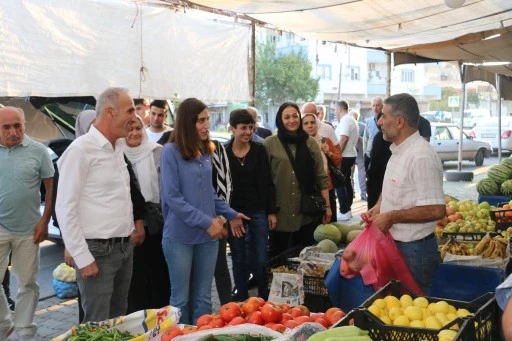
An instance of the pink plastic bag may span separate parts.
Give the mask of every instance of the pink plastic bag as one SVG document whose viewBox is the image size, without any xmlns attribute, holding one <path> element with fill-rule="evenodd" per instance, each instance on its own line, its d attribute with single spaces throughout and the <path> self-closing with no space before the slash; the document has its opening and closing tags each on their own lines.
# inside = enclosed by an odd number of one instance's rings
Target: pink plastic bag
<svg viewBox="0 0 512 341">
<path fill-rule="evenodd" d="M 344 277 L 349 279 L 360 275 L 365 285 L 372 285 L 374 290 L 378 290 L 387 284 L 390 280 L 399 280 L 407 286 L 418 295 L 424 294 L 413 278 L 402 256 L 389 232 L 384 233 L 376 226 L 368 221 L 367 217 L 364 213 L 362 217 L 367 223 L 365 228 L 348 246 L 343 252 L 342 258 L 340 264 L 340 274 Z"/>
</svg>

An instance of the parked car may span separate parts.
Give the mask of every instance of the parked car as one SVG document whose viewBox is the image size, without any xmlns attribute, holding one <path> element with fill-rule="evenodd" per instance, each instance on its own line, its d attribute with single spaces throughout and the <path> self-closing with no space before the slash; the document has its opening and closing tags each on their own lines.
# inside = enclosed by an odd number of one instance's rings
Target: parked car
<svg viewBox="0 0 512 341">
<path fill-rule="evenodd" d="M 449 161 L 457 161 L 460 141 L 460 129 L 455 124 L 435 123 L 431 123 L 431 131 L 432 133 L 430 143 L 434 148 L 438 154 L 442 162 Z M 491 143 L 484 141 L 475 139 L 463 132 L 462 151 L 462 160 L 474 161 L 476 166 L 483 166 L 484 158 L 489 158 L 492 153 Z"/>
<path fill-rule="evenodd" d="M 463 128 L 472 128 L 476 126 L 479 122 L 484 121 L 491 118 L 490 109 L 466 109 L 464 112 L 464 117 Z M 457 118 L 453 118 L 453 122 L 460 126 L 460 112 Z"/>
<path fill-rule="evenodd" d="M 490 143 L 494 151 L 498 150 L 500 141 L 501 139 L 501 149 L 506 150 L 512 151 L 512 117 L 508 116 L 502 116 L 501 119 L 501 133 L 498 129 L 499 117 L 492 117 L 485 120 L 481 120 L 472 130 L 470 133 L 472 137 L 486 141 Z"/>
<path fill-rule="evenodd" d="M 439 122 L 452 123 L 452 113 L 447 111 L 427 111 L 429 112 L 424 112 L 420 114 L 430 122 Z"/>
</svg>

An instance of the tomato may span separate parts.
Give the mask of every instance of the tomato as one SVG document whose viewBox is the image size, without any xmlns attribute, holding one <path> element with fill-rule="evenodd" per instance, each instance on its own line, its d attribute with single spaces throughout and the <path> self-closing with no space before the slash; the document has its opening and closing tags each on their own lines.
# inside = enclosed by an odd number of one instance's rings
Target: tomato
<svg viewBox="0 0 512 341">
<path fill-rule="evenodd" d="M 293 320 L 289 320 L 285 322 L 284 323 L 285 327 L 290 329 L 294 329 L 295 327 L 299 326 L 299 323 L 297 321 Z"/>
<path fill-rule="evenodd" d="M 214 328 L 219 328 L 224 327 L 225 323 L 223 319 L 217 314 L 213 315 L 211 316 L 213 316 L 212 321 L 208 324 Z"/>
<path fill-rule="evenodd" d="M 338 311 L 342 311 L 341 309 L 336 307 L 332 307 L 332 308 L 327 309 L 325 313 L 325 317 L 327 318 L 333 314 Z"/>
<path fill-rule="evenodd" d="M 197 327 L 195 326 L 189 325 L 185 325 L 183 329 L 182 330 L 182 331 L 184 335 L 195 332 L 197 331 Z"/>
<path fill-rule="evenodd" d="M 209 329 L 213 329 L 213 327 L 212 326 L 207 324 L 208 325 L 203 325 L 196 330 L 200 331 Z"/>
<path fill-rule="evenodd" d="M 262 306 L 266 303 L 264 299 L 260 297 L 256 297 L 259 301 L 260 302 L 260 306 Z"/>
<path fill-rule="evenodd" d="M 282 316 L 281 323 L 283 323 L 290 320 L 293 320 L 293 318 L 291 314 L 289 313 L 283 313 Z"/>
<path fill-rule="evenodd" d="M 204 314 L 198 318 L 196 322 L 196 326 L 199 328 L 205 325 L 207 325 L 213 320 L 213 316 L 210 314 Z"/>
<path fill-rule="evenodd" d="M 267 303 L 260 309 L 262 316 L 263 320 L 268 323 L 269 322 L 277 322 L 281 321 L 282 317 L 282 313 L 279 307 L 271 303 Z"/>
<path fill-rule="evenodd" d="M 177 336 L 183 335 L 183 332 L 177 325 L 166 328 L 161 335 L 161 340 L 164 341 L 170 341 L 174 339 Z"/>
<path fill-rule="evenodd" d="M 228 326 L 233 326 L 243 324 L 246 322 L 244 318 L 240 316 L 238 316 L 234 318 L 228 323 Z"/>
<path fill-rule="evenodd" d="M 296 307 L 294 307 L 290 309 L 290 315 L 294 318 L 298 317 L 299 316 L 303 316 L 303 311 Z"/>
<path fill-rule="evenodd" d="M 240 316 L 241 316 L 242 312 L 239 305 L 237 303 L 233 302 L 229 302 L 220 307 L 219 312 L 220 316 L 225 322 L 229 322 L 234 318 Z"/>
<path fill-rule="evenodd" d="M 250 297 L 243 303 L 242 310 L 246 315 L 248 315 L 255 311 L 259 310 L 262 304 L 261 304 L 259 299 L 255 297 Z"/>
<path fill-rule="evenodd" d="M 284 332 L 286 329 L 286 327 L 282 324 L 275 324 L 270 328 L 281 333 L 285 333 Z"/>
<path fill-rule="evenodd" d="M 313 322 L 315 322 L 320 324 L 326 328 L 329 328 L 330 325 L 328 321 L 324 318 L 318 318 L 318 319 Z"/>
<path fill-rule="evenodd" d="M 280 308 L 283 313 L 284 313 L 288 312 L 291 308 L 289 304 L 285 303 L 279 303 L 281 304 L 277 304 Z"/>
<path fill-rule="evenodd" d="M 266 328 L 272 329 L 272 327 L 277 323 L 271 322 L 267 323 L 264 325 Z"/>
<path fill-rule="evenodd" d="M 293 319 L 299 324 L 299 325 L 307 322 L 313 322 L 311 318 L 308 316 L 299 316 Z"/>
<path fill-rule="evenodd" d="M 297 308 L 301 310 L 303 314 L 302 315 L 306 316 L 310 316 L 310 312 L 308 308 L 306 306 L 302 305 L 298 305 L 294 307 Z"/>
<path fill-rule="evenodd" d="M 255 311 L 249 315 L 248 316 L 246 320 L 249 323 L 260 325 L 262 325 L 265 323 L 263 319 L 260 311 Z"/>
<path fill-rule="evenodd" d="M 345 314 L 344 312 L 340 310 L 333 313 L 329 316 L 327 317 L 326 315 L 326 319 L 327 321 L 331 326 L 336 324 Z"/>
<path fill-rule="evenodd" d="M 310 316 L 313 321 L 315 321 L 320 318 L 325 318 L 325 314 L 323 313 L 314 313 L 310 315 Z"/>
</svg>

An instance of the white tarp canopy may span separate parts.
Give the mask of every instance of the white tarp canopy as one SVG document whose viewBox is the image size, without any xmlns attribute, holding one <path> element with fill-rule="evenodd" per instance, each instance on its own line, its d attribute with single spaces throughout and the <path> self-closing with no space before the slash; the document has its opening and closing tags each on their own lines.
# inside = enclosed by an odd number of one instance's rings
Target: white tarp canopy
<svg viewBox="0 0 512 341">
<path fill-rule="evenodd" d="M 250 99 L 248 63 L 250 27 L 246 25 L 234 25 L 196 17 L 191 13 L 176 12 L 161 6 L 152 6 L 120 0 L 18 0 L 14 1 L 3 1 L 0 7 L 0 96 L 72 96 L 97 95 L 110 85 L 128 88 L 133 97 L 172 98 L 177 94 L 182 98 L 196 97 L 208 103 L 219 101 L 246 101 Z"/>
</svg>

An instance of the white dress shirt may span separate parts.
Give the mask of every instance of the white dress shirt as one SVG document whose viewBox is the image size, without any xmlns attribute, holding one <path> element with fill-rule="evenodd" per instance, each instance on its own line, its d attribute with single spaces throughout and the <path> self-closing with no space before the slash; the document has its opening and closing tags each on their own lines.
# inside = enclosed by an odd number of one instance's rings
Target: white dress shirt
<svg viewBox="0 0 512 341">
<path fill-rule="evenodd" d="M 437 205 L 444 205 L 443 180 L 443 170 L 441 161 L 431 145 L 420 136 L 418 132 L 416 132 L 398 145 L 392 144 L 390 148 L 392 155 L 388 162 L 383 183 L 381 207 L 380 212 L 384 213 L 389 211 L 407 209 L 418 206 Z M 390 232 L 394 239 L 403 242 L 415 241 L 423 238 L 434 232 L 436 221 L 422 223 L 400 223 L 392 225 Z"/>
<path fill-rule="evenodd" d="M 65 245 L 78 267 L 82 268 L 92 263 L 94 259 L 88 248 L 85 239 L 104 239 L 130 236 L 134 229 L 133 208 L 130 193 L 130 180 L 123 154 L 122 141 L 117 139 L 115 151 L 111 144 L 95 127 L 91 126 L 90 131 L 77 139 L 70 145 L 58 161 L 59 177 L 56 206 L 56 212 Z"/>
<path fill-rule="evenodd" d="M 335 132 L 341 141 L 341 136 L 347 136 L 348 140 L 342 153 L 342 157 L 356 157 L 357 155 L 356 146 L 359 139 L 359 129 L 357 123 L 351 114 L 345 114 L 340 120 Z"/>
</svg>

